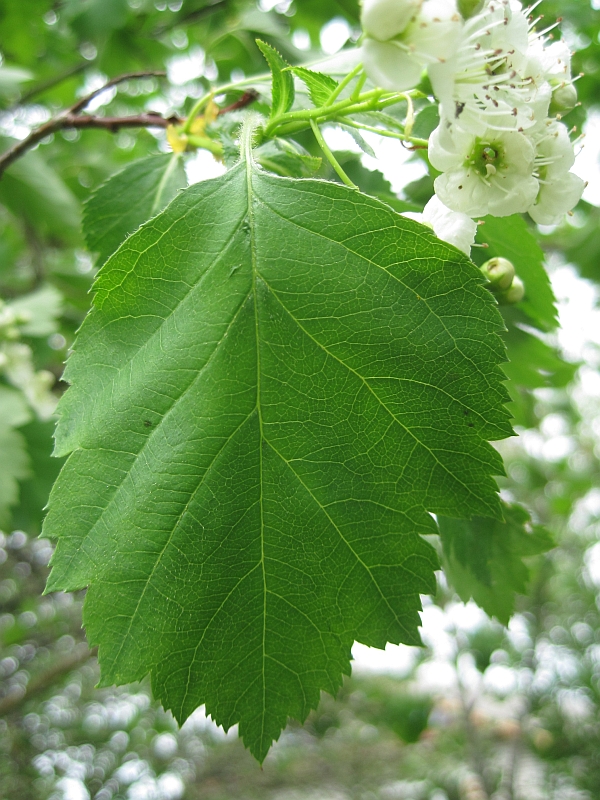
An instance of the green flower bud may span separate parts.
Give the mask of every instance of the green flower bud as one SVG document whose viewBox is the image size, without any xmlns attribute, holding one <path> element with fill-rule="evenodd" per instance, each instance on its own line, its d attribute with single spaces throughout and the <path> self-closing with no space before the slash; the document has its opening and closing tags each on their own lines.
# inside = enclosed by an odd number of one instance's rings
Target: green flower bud
<svg viewBox="0 0 600 800">
<path fill-rule="evenodd" d="M 515 304 L 519 302 L 524 298 L 525 292 L 525 288 L 523 283 L 518 276 L 515 276 L 509 289 L 505 291 L 498 293 L 497 298 L 499 304 L 504 305 Z"/>
<path fill-rule="evenodd" d="M 508 259 L 501 257 L 496 257 L 489 260 L 482 265 L 480 269 L 489 282 L 488 288 L 493 292 L 501 292 L 509 290 L 515 277 L 515 270 L 513 265 Z"/>
<path fill-rule="evenodd" d="M 557 87 L 553 91 L 549 112 L 549 116 L 555 116 L 556 114 L 563 115 L 572 110 L 577 105 L 577 91 L 572 83 L 566 83 Z"/>
<path fill-rule="evenodd" d="M 457 5 L 460 13 L 464 19 L 468 19 L 481 11 L 484 5 L 484 0 L 458 0 Z"/>
</svg>

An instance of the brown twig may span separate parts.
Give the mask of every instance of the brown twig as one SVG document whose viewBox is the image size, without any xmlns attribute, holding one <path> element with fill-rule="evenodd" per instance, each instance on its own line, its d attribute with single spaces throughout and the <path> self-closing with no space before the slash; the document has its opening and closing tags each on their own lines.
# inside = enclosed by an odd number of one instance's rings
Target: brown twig
<svg viewBox="0 0 600 800">
<path fill-rule="evenodd" d="M 66 129 L 85 129 L 94 128 L 103 129 L 113 133 L 123 128 L 132 127 L 156 127 L 165 128 L 169 125 L 181 122 L 178 116 L 172 116 L 167 119 L 156 113 L 143 113 L 138 115 L 123 117 L 102 117 L 87 115 L 80 116 L 71 114 L 66 114 L 46 123 L 9 149 L 0 158 L 0 176 L 14 162 L 41 141 L 54 132 Z"/>
<path fill-rule="evenodd" d="M 226 107 L 219 109 L 218 114 L 220 116 L 233 111 L 243 109 L 259 98 L 259 93 L 253 89 L 249 89 L 236 101 Z"/>
<path fill-rule="evenodd" d="M 126 81 L 148 77 L 163 77 L 167 74 L 163 71 L 128 72 L 110 80 L 101 87 L 86 95 L 57 117 L 49 121 L 30 133 L 26 138 L 16 143 L 0 157 L 0 176 L 13 163 L 45 138 L 58 130 L 69 129 L 101 128 L 113 132 L 125 127 L 166 127 L 171 123 L 180 121 L 178 117 L 163 118 L 160 114 L 150 112 L 128 117 L 101 117 L 89 115 L 80 116 L 80 112 L 84 110 L 94 98 L 106 90 Z"/>
<path fill-rule="evenodd" d="M 59 116 L 47 122 L 32 132 L 24 139 L 16 143 L 0 157 L 0 177 L 9 166 L 44 139 L 59 130 L 97 128 L 114 133 L 123 128 L 149 128 L 153 127 L 166 128 L 170 125 L 183 122 L 176 114 L 166 118 L 156 112 L 149 111 L 137 115 L 122 117 L 103 117 L 80 113 L 94 98 L 107 89 L 127 80 L 151 76 L 162 77 L 166 73 L 154 71 L 130 73 L 112 79 L 98 89 L 82 98 Z M 219 115 L 244 108 L 256 100 L 259 95 L 255 89 L 248 89 L 239 99 L 230 105 L 219 110 Z"/>
<path fill-rule="evenodd" d="M 129 80 L 141 79 L 147 77 L 166 77 L 166 72 L 162 71 L 144 71 L 138 72 L 125 73 L 110 80 L 97 90 L 95 90 L 82 98 L 67 110 L 66 114 L 77 114 L 87 107 L 92 100 L 108 89 Z"/>
</svg>

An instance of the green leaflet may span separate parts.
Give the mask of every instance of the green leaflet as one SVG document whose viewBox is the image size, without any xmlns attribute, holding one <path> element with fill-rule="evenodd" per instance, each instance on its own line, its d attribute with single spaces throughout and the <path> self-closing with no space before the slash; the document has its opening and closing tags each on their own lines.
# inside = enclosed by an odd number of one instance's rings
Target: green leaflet
<svg viewBox="0 0 600 800">
<path fill-rule="evenodd" d="M 151 673 L 154 694 L 182 721 L 201 704 L 225 729 L 237 723 L 246 744 L 261 761 L 290 716 L 303 720 L 324 691 L 335 692 L 350 669 L 350 650 L 354 639 L 379 648 L 390 642 L 419 643 L 419 594 L 434 590 L 434 550 L 418 535 L 436 531 L 430 511 L 452 516 L 501 514 L 493 474 L 502 473 L 501 458 L 487 442 L 510 435 L 502 371 L 501 319 L 477 269 L 461 253 L 374 199 L 333 183 L 276 177 L 260 171 L 248 158 L 222 177 L 192 186 L 124 242 L 99 273 L 93 309 L 81 329 L 65 374 L 72 385 L 61 402 L 56 451 L 71 454 L 53 490 L 44 535 L 59 539 L 47 591 L 88 586 L 83 619 L 91 642 L 99 645 L 103 684 L 130 682 Z"/>
<path fill-rule="evenodd" d="M 557 313 L 554 296 L 548 275 L 544 266 L 544 253 L 521 215 L 500 218 L 489 216 L 485 218 L 485 224 L 479 227 L 477 239 L 479 243 L 487 243 L 490 247 L 484 251 L 485 260 L 495 256 L 503 256 L 512 262 L 518 276 L 524 281 L 526 292 L 524 300 L 519 304 L 519 308 L 527 314 L 534 325 L 545 332 L 557 327 Z"/>
<path fill-rule="evenodd" d="M 125 239 L 143 223 L 161 211 L 187 183 L 181 155 L 161 154 L 152 156 L 133 162 L 111 177 L 94 192 L 85 204 L 83 222 L 84 235 L 89 249 L 99 254 L 98 264 L 103 264 Z"/>
<path fill-rule="evenodd" d="M 291 70 L 308 88 L 310 97 L 315 107 L 323 106 L 329 99 L 332 93 L 338 87 L 338 82 L 330 76 L 319 72 L 315 72 L 309 69 L 302 67 L 292 67 Z"/>
<path fill-rule="evenodd" d="M 522 558 L 537 555 L 552 549 L 554 543 L 551 534 L 541 526 L 531 524 L 529 513 L 520 506 L 503 504 L 504 521 L 478 517 L 469 520 L 456 520 L 440 517 L 438 521 L 442 542 L 445 573 L 462 600 L 466 603 L 471 597 L 491 616 L 496 616 L 500 622 L 506 625 L 515 609 L 515 593 L 526 593 L 530 572 Z"/>
<path fill-rule="evenodd" d="M 295 95 L 294 83 L 292 74 L 286 69 L 289 65 L 275 49 L 257 38 L 256 43 L 266 60 L 272 75 L 272 98 L 271 119 L 290 110 L 293 104 Z"/>
</svg>

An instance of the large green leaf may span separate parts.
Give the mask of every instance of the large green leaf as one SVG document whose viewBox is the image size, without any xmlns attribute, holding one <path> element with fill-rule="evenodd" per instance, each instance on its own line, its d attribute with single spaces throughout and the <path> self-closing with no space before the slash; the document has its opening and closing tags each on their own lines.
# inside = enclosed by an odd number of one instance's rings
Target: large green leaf
<svg viewBox="0 0 600 800">
<path fill-rule="evenodd" d="M 523 561 L 523 557 L 533 556 L 550 550 L 554 545 L 551 534 L 541 526 L 532 524 L 528 512 L 520 506 L 503 504 L 504 521 L 478 517 L 469 521 L 443 518 L 438 519 L 442 543 L 445 573 L 461 598 L 465 603 L 471 598 L 491 616 L 496 616 L 500 622 L 507 625 L 515 607 L 515 593 L 526 593 L 530 575 L 529 569 Z"/>
<path fill-rule="evenodd" d="M 143 223 L 163 210 L 166 206 L 187 183 L 181 155 L 162 154 L 148 157 L 132 163 L 111 177 L 92 194 L 84 207 L 83 230 L 89 249 L 99 255 L 98 263 L 103 264 L 125 239 Z"/>
<path fill-rule="evenodd" d="M 262 760 L 290 716 L 303 720 L 323 690 L 335 692 L 350 668 L 350 650 L 354 639 L 379 648 L 390 642 L 419 643 L 419 593 L 433 591 L 436 555 L 420 535 L 437 530 L 430 512 L 456 516 L 501 514 L 493 475 L 502 472 L 501 459 L 487 441 L 509 436 L 508 414 L 503 408 L 501 319 L 477 269 L 461 253 L 376 200 L 334 183 L 274 177 L 255 167 L 250 157 L 220 178 L 192 186 L 122 244 L 98 275 L 93 309 L 81 329 L 65 375 L 71 386 L 61 404 L 56 453 L 72 452 L 53 490 L 44 534 L 58 539 L 48 591 L 88 586 L 84 615 L 89 640 L 99 645 L 103 684 L 133 681 L 150 672 L 155 695 L 182 721 L 200 704 L 226 729 L 237 722 L 247 746 Z"/>
</svg>

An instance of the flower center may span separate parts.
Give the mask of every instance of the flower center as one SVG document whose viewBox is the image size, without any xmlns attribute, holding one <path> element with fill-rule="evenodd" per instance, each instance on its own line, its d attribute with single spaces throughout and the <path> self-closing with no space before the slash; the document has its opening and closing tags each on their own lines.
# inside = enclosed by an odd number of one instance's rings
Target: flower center
<svg viewBox="0 0 600 800">
<path fill-rule="evenodd" d="M 470 153 L 464 163 L 465 167 L 475 169 L 482 177 L 486 179 L 491 177 L 504 167 L 505 163 L 505 157 L 504 148 L 501 142 L 492 142 L 477 138 Z"/>
</svg>

